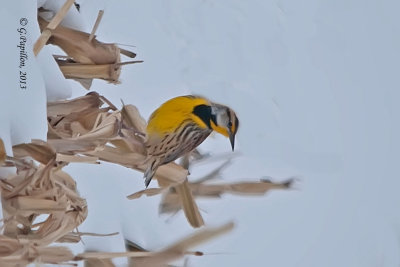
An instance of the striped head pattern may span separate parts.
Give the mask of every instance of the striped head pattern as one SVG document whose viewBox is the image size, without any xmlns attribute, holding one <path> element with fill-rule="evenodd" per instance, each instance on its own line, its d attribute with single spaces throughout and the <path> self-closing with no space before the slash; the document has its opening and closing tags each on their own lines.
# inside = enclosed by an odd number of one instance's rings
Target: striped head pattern
<svg viewBox="0 0 400 267">
<path fill-rule="evenodd" d="M 235 112 L 230 108 L 226 106 L 219 104 L 214 103 L 210 103 L 210 105 L 201 105 L 195 106 L 193 110 L 193 114 L 197 115 L 206 124 L 208 128 L 213 130 L 229 138 L 231 143 L 232 150 L 234 150 L 235 138 L 239 125 L 239 121 L 237 117 Z"/>
</svg>

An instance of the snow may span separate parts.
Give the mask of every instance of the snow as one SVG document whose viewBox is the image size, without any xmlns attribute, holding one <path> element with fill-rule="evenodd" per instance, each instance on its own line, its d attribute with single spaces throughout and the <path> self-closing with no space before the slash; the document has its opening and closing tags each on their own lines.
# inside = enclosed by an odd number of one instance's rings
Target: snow
<svg viewBox="0 0 400 267">
<path fill-rule="evenodd" d="M 64 77 L 57 63 L 53 58 L 53 54 L 61 54 L 59 53 L 53 53 L 58 50 L 56 48 L 50 45 L 43 48 L 37 57 L 38 64 L 41 70 L 45 84 L 47 101 L 54 101 L 67 99 L 72 96 L 72 90 L 70 85 L 66 82 Z"/>
<path fill-rule="evenodd" d="M 3 88 L 2 99 L 2 111 L 4 115 L 5 128 L 9 123 L 9 140 L 14 144 L 25 142 L 30 142 L 31 138 L 42 139 L 46 139 L 47 131 L 46 106 L 46 93 L 43 84 L 43 80 L 37 66 L 37 62 L 32 51 L 28 48 L 33 46 L 33 43 L 39 35 L 39 31 L 35 25 L 36 17 L 36 3 L 26 3 L 26 1 L 16 1 L 7 9 L 1 9 L 0 13 L 4 25 L 11 25 L 8 27 L 4 27 L 2 33 L 6 41 L 2 43 L 1 57 L 4 62 L 1 69 L 2 73 L 1 83 Z M 20 83 L 20 71 L 27 74 L 27 89 L 20 88 L 25 85 Z M 21 65 L 20 60 L 20 51 L 27 54 L 27 59 L 23 62 L 25 66 Z M 22 46 L 24 50 L 17 48 L 21 41 L 21 37 L 26 39 L 26 44 Z M 20 21 L 21 18 L 27 18 L 27 26 L 21 26 Z M 26 29 L 19 32 L 17 30 L 22 28 Z"/>
<path fill-rule="evenodd" d="M 96 36 L 102 41 L 136 45 L 132 48 L 145 63 L 123 67 L 120 85 L 113 85 L 94 80 L 92 88 L 119 106 L 120 100 L 137 105 L 145 118 L 164 101 L 174 96 L 192 93 L 200 94 L 230 106 L 237 112 L 241 125 L 237 138 L 237 156 L 223 172 L 222 181 L 257 180 L 265 175 L 279 182 L 293 175 L 301 180 L 292 191 L 273 191 L 263 197 L 224 196 L 221 200 L 199 200 L 199 205 L 207 225 L 217 225 L 234 219 L 237 228 L 231 233 L 197 248 L 209 255 L 190 258 L 190 266 L 398 266 L 400 262 L 398 237 L 400 232 L 398 154 L 400 147 L 399 104 L 400 24 L 397 13 L 400 7 L 399 1 L 320 1 L 312 0 L 297 2 L 280 0 L 260 1 L 132 1 L 122 0 L 117 2 L 85 0 L 81 2 L 81 16 L 73 10 L 65 23 L 89 31 L 95 20 L 99 9 L 106 10 Z M 126 168 L 105 163 L 98 165 L 71 164 L 66 170 L 77 180 L 79 190 L 89 203 L 89 216 L 79 230 L 102 233 L 121 231 L 120 236 L 84 238 L 86 248 L 119 251 L 124 250 L 122 235 L 149 249 L 159 249 L 192 232 L 182 213 L 172 216 L 158 216 L 159 197 L 128 200 L 124 197 L 143 188 L 142 174 Z M 59 84 L 51 98 L 75 97 L 87 92 L 74 81 L 63 81 L 50 64 L 47 49 L 37 60 L 29 54 L 29 90 L 17 90 L 18 51 L 15 47 L 19 37 L 15 31 L 22 16 L 29 18 L 30 45 L 39 34 L 34 22 L 35 4 L 15 0 L 8 10 L 0 10 L 1 19 L 9 26 L 4 28 L 3 59 L 1 83 L 8 91 L 3 90 L 0 134 L 10 151 L 11 144 L 36 138 L 45 139 L 45 89 L 54 88 L 55 81 Z M 217 135 L 201 145 L 201 151 L 215 153 L 230 153 L 229 141 Z M 204 163 L 193 166 L 191 179 L 199 177 L 218 164 Z M 47 7 L 57 8 L 57 1 L 46 1 Z M 82 250 L 82 243 L 74 249 Z"/>
<path fill-rule="evenodd" d="M 73 5 L 68 11 L 64 17 L 61 24 L 66 27 L 72 28 L 77 30 L 86 31 L 86 32 L 90 30 L 86 25 L 84 18 L 80 16 L 78 11 Z M 51 13 L 49 17 L 50 20 L 64 4 L 66 2 L 64 1 L 53 1 L 49 0 L 51 1 L 38 1 L 38 6 Z"/>
</svg>

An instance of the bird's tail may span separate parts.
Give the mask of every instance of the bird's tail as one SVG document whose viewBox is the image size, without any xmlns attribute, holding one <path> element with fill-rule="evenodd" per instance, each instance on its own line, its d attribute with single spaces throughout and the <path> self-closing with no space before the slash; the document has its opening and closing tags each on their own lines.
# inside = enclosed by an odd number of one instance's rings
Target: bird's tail
<svg viewBox="0 0 400 267">
<path fill-rule="evenodd" d="M 152 161 L 148 166 L 144 174 L 145 182 L 145 184 L 146 188 L 147 188 L 151 181 L 158 167 L 158 164 L 156 164 L 156 161 Z"/>
</svg>

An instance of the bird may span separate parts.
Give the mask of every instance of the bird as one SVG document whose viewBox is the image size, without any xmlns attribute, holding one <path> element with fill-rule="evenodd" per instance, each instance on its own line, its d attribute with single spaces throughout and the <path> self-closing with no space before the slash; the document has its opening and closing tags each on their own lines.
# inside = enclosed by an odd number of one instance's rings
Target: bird
<svg viewBox="0 0 400 267">
<path fill-rule="evenodd" d="M 235 138 L 239 125 L 239 121 L 234 111 L 225 105 L 214 103 L 204 97 L 195 95 L 186 95 L 173 98 L 165 102 L 150 115 L 146 129 L 146 138 L 145 143 L 147 151 L 147 155 L 146 160 L 147 164 L 147 168 L 144 173 L 145 185 L 147 188 L 159 166 L 169 163 L 190 152 L 198 146 L 214 131 L 230 139 L 232 151 L 234 151 L 235 142 Z"/>
</svg>

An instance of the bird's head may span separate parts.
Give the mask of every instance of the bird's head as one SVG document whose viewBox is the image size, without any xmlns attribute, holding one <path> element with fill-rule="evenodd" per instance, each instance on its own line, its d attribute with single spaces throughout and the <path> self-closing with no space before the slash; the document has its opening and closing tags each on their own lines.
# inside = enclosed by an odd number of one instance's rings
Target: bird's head
<svg viewBox="0 0 400 267">
<path fill-rule="evenodd" d="M 212 104 L 211 107 L 211 128 L 217 132 L 229 138 L 232 146 L 232 150 L 234 150 L 235 138 L 236 133 L 239 125 L 239 121 L 234 111 L 228 107 L 218 104 Z"/>
</svg>

